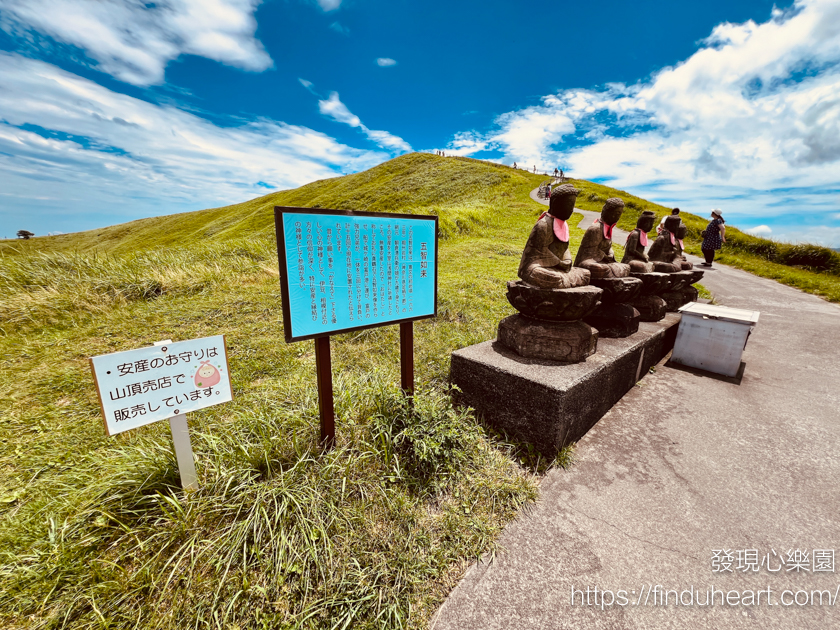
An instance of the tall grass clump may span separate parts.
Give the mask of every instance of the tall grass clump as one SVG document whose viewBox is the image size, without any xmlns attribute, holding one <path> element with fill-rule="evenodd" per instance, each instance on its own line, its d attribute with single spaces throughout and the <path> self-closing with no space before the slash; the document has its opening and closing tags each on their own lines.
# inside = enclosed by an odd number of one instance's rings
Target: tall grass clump
<svg viewBox="0 0 840 630">
<path fill-rule="evenodd" d="M 12 327 L 76 322 L 78 317 L 102 312 L 134 301 L 153 300 L 163 295 L 191 295 L 247 274 L 263 274 L 276 257 L 273 243 L 267 237 L 239 244 L 219 243 L 187 248 L 139 252 L 120 257 L 97 253 L 46 253 L 27 256 L 0 256 L 0 326 L 7 330 Z"/>
<path fill-rule="evenodd" d="M 480 441 L 480 430 L 465 409 L 457 410 L 453 408 L 449 397 L 441 393 L 428 394 L 417 398 L 408 398 L 393 390 L 389 396 L 380 398 L 380 403 L 373 417 L 372 426 L 374 440 L 378 443 L 386 464 L 396 478 L 405 479 L 412 488 L 427 486 L 434 491 L 446 488 L 459 473 L 468 466 Z"/>
<path fill-rule="evenodd" d="M 498 532 L 498 516 L 508 519 L 525 502 L 533 500 L 536 488 L 499 451 L 490 448 L 470 413 L 454 410 L 441 393 L 419 392 L 412 403 L 375 373 L 356 379 L 338 379 L 336 390 L 342 438 L 336 450 L 321 454 L 312 429 L 317 408 L 310 399 L 286 410 L 268 407 L 240 411 L 226 432 L 207 424 L 194 428 L 194 446 L 202 477 L 200 490 L 184 495 L 177 486 L 176 465 L 165 431 L 147 432 L 76 473 L 85 482 L 59 489 L 61 509 L 31 514 L 26 527 L 11 546 L 9 527 L 0 527 L 0 614 L 27 621 L 27 627 L 90 629 L 104 626 L 146 628 L 222 627 L 377 628 L 418 627 L 430 612 L 425 601 L 431 582 L 448 589 L 455 575 L 447 575 L 455 559 L 480 555 Z"/>
</svg>

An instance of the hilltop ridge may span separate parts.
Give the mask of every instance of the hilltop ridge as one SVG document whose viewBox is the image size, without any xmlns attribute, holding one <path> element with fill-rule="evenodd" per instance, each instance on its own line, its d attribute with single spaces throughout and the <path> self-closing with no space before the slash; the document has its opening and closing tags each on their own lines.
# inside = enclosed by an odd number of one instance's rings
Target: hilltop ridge
<svg viewBox="0 0 840 630">
<path fill-rule="evenodd" d="M 464 209 L 489 209 L 537 186 L 546 177 L 476 160 L 447 158 L 421 153 L 411 153 L 390 160 L 363 172 L 316 181 L 297 188 L 275 192 L 237 204 L 185 213 L 158 216 L 82 232 L 0 244 L 0 252 L 4 253 L 19 249 L 22 253 L 64 251 L 126 253 L 136 249 L 184 244 L 197 239 L 214 241 L 273 233 L 273 206 L 325 207 L 365 211 L 413 213 L 421 209 L 441 216 L 442 229 L 459 231 L 463 225 L 476 221 Z"/>
<path fill-rule="evenodd" d="M 527 208 L 533 204 L 535 214 L 543 211 L 527 195 L 547 177 L 499 164 L 465 157 L 444 157 L 423 153 L 410 153 L 385 162 L 363 172 L 315 181 L 295 189 L 279 191 L 233 205 L 142 219 L 88 231 L 29 240 L 0 242 L 0 255 L 69 253 L 126 255 L 164 247 L 192 246 L 201 243 L 212 245 L 244 238 L 273 238 L 273 206 L 321 207 L 365 211 L 435 214 L 439 216 L 440 236 L 444 238 L 470 232 L 477 227 L 495 224 L 514 207 Z M 840 290 L 829 276 L 840 276 L 840 252 L 818 245 L 781 243 L 747 234 L 727 224 L 727 245 L 718 260 L 835 300 L 840 300 Z M 658 218 L 670 213 L 671 209 L 623 191 L 582 179 L 569 179 L 581 191 L 576 204 L 582 209 L 598 211 L 606 198 L 618 196 L 626 202 L 626 209 L 618 226 L 630 231 L 643 210 L 652 210 Z M 699 255 L 699 244 L 708 219 L 683 211 L 680 216 L 688 228 L 687 250 Z"/>
</svg>

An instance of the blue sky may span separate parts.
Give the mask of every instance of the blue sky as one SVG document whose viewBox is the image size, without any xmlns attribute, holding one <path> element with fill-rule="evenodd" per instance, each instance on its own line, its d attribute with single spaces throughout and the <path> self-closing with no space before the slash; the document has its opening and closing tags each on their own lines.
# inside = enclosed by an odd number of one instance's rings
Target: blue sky
<svg viewBox="0 0 840 630">
<path fill-rule="evenodd" d="M 574 175 L 607 183 L 659 202 L 703 215 L 720 206 L 729 222 L 774 238 L 840 244 L 840 0 L 801 0 L 781 5 L 763 1 L 528 3 L 423 0 L 169 0 L 158 2 L 87 0 L 0 0 L 0 237 L 26 228 L 38 234 L 89 229 L 149 216 L 225 205 L 314 180 L 364 169 L 408 151 L 435 151 L 551 169 L 558 165 Z"/>
</svg>

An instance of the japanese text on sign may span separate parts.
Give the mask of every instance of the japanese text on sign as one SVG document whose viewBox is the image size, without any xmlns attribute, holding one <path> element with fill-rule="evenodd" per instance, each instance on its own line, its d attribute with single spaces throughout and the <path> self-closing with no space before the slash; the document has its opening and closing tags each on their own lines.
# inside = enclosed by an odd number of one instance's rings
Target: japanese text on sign
<svg viewBox="0 0 840 630">
<path fill-rule="evenodd" d="M 403 215 L 348 213 L 334 211 L 306 212 L 278 207 L 278 243 L 281 254 L 281 274 L 284 284 L 286 340 L 295 340 L 344 330 L 361 328 L 435 315 L 436 298 L 436 222 L 433 217 L 407 217 Z"/>
<path fill-rule="evenodd" d="M 229 401 L 232 397 L 224 335 L 179 342 L 98 356 L 91 359 L 107 433 L 112 435 L 174 416 Z"/>
</svg>

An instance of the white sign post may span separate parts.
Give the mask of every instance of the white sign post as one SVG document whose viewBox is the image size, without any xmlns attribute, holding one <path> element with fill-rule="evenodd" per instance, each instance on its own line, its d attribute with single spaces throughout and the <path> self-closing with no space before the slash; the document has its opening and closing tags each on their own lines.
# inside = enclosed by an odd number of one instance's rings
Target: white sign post
<svg viewBox="0 0 840 630">
<path fill-rule="evenodd" d="M 150 347 L 93 357 L 90 361 L 103 415 L 105 431 L 110 436 L 168 418 L 183 489 L 197 489 L 197 479 L 186 417 L 186 413 L 232 400 L 226 345 L 224 335 L 179 342 L 161 341 Z"/>
</svg>

